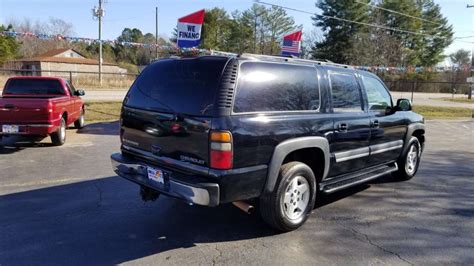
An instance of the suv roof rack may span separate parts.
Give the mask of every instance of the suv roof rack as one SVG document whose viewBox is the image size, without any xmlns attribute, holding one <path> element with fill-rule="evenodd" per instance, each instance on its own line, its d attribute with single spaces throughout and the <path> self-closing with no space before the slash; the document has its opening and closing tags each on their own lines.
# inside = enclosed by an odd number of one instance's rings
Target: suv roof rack
<svg viewBox="0 0 474 266">
<path fill-rule="evenodd" d="M 239 55 L 235 53 L 220 51 L 216 50 L 212 50 L 211 48 L 210 53 L 210 55 L 223 56 L 236 57 Z"/>
<path fill-rule="evenodd" d="M 255 54 L 247 53 L 243 53 L 237 56 L 239 57 L 243 57 L 257 59 L 261 59 L 273 61 L 298 62 L 297 63 L 313 64 L 331 66 L 346 68 L 355 69 L 353 66 L 335 63 L 328 60 L 323 61 L 319 60 L 315 60 L 303 59 L 291 57 L 280 56 L 268 55 Z"/>
</svg>

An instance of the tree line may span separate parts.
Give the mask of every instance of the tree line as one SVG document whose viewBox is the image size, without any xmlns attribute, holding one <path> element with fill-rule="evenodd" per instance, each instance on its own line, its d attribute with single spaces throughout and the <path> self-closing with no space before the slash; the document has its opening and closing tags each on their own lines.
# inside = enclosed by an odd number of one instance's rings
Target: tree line
<svg viewBox="0 0 474 266">
<path fill-rule="evenodd" d="M 441 12 L 439 5 L 430 0 L 384 0 L 380 1 L 360 0 L 319 0 L 314 5 L 323 12 L 312 17 L 314 29 L 303 29 L 303 58 L 327 60 L 343 64 L 389 66 L 416 66 L 431 67 L 444 60 L 443 50 L 453 42 L 453 29 Z M 214 8 L 206 10 L 200 48 L 239 53 L 247 52 L 271 55 L 280 54 L 282 36 L 301 28 L 284 9 L 276 6 L 269 7 L 256 3 L 244 11 L 236 10 L 229 13 L 223 8 Z M 75 43 L 24 38 L 17 40 L 0 35 L 0 63 L 15 58 L 29 57 L 49 49 L 69 46 L 90 57 L 98 57 L 98 43 Z M 103 60 L 118 63 L 130 69 L 134 66 L 147 64 L 157 56 L 155 49 L 117 45 L 103 44 Z M 59 19 L 51 19 L 44 23 L 31 23 L 27 20 L 22 22 L 14 21 L 8 27 L 2 26 L 1 30 L 28 31 L 38 33 L 70 35 L 74 33 L 72 25 Z M 155 36 L 151 33 L 144 33 L 138 28 L 125 28 L 116 41 L 133 42 L 155 44 Z M 169 44 L 176 41 L 176 28 L 175 33 L 170 39 L 159 38 L 159 44 Z M 166 56 L 169 51 L 159 51 L 158 57 Z M 366 24 L 380 25 L 382 27 L 370 27 Z M 397 11 L 388 12 L 380 8 Z M 336 17 L 344 20 L 337 20 L 329 17 Z M 348 21 L 356 21 L 360 23 L 353 23 Z"/>
<path fill-rule="evenodd" d="M 314 25 L 322 28 L 325 38 L 320 42 L 316 42 L 311 51 L 312 57 L 329 59 L 336 62 L 363 65 L 406 66 L 415 66 L 432 67 L 444 59 L 443 50 L 453 42 L 453 29 L 441 12 L 440 6 L 431 0 L 384 0 L 372 7 L 370 0 L 319 0 L 316 5 L 322 10 L 322 16 L 316 15 L 312 17 Z M 332 19 L 328 16 L 334 16 L 367 24 L 379 25 L 384 27 L 373 27 Z M 396 12 L 387 12 L 391 10 Z"/>
</svg>

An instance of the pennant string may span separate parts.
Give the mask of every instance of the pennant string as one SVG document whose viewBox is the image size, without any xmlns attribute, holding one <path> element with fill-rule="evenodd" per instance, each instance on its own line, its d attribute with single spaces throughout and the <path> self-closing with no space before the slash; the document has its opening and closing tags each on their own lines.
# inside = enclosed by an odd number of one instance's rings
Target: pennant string
<svg viewBox="0 0 474 266">
<path fill-rule="evenodd" d="M 233 53 L 222 52 L 205 49 L 195 48 L 180 48 L 174 44 L 169 44 L 161 45 L 149 43 L 128 42 L 124 41 L 120 42 L 116 40 L 102 40 L 87 38 L 57 35 L 37 34 L 30 32 L 0 31 L 0 36 L 5 36 L 15 38 L 27 37 L 28 38 L 36 38 L 42 40 L 63 40 L 71 43 L 82 42 L 89 44 L 102 42 L 104 44 L 108 44 L 112 46 L 120 45 L 129 47 L 150 48 L 186 53 L 188 52 L 197 54 L 230 55 L 238 55 Z M 351 66 L 357 69 L 373 72 L 415 72 L 432 71 L 438 68 L 426 67 L 404 67 L 382 66 Z"/>
</svg>

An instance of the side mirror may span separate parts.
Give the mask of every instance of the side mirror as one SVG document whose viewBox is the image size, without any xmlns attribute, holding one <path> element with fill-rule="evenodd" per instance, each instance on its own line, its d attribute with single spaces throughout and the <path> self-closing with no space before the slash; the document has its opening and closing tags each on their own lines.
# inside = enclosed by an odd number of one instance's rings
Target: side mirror
<svg viewBox="0 0 474 266">
<path fill-rule="evenodd" d="M 85 91 L 80 89 L 78 90 L 76 90 L 75 95 L 78 96 L 84 96 L 85 95 Z"/>
<path fill-rule="evenodd" d="M 411 103 L 410 100 L 406 99 L 398 99 L 397 102 L 396 110 L 399 111 L 411 111 L 412 109 Z"/>
</svg>

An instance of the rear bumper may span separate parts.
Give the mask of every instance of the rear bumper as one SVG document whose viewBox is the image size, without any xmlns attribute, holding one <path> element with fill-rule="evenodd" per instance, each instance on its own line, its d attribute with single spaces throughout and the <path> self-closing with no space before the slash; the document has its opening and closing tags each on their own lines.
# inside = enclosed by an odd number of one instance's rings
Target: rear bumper
<svg viewBox="0 0 474 266">
<path fill-rule="evenodd" d="M 266 183 L 267 171 L 267 165 L 259 165 L 242 168 L 236 168 L 228 170 L 222 170 L 210 169 L 202 166 L 198 166 L 166 157 L 160 157 L 144 151 L 123 146 L 122 153 L 113 154 L 111 157 L 114 170 L 117 174 L 131 181 L 154 189 L 165 194 L 177 197 L 196 204 L 210 206 L 215 206 L 222 203 L 227 203 L 240 200 L 246 200 L 256 198 L 260 196 Z M 147 166 L 161 169 L 168 173 L 170 181 L 192 187 L 184 189 L 187 193 L 169 191 L 164 190 L 148 180 L 147 171 Z M 207 190 L 209 197 L 209 202 L 205 201 L 200 203 L 195 201 L 190 195 L 201 195 L 201 189 Z M 129 171 L 130 168 L 139 169 Z M 198 190 L 193 192 L 193 188 L 197 188 Z"/>
<path fill-rule="evenodd" d="M 56 131 L 57 131 L 58 126 L 53 124 L 23 124 L 9 123 L 9 125 L 18 125 L 19 127 L 19 132 L 11 133 L 6 133 L 2 131 L 2 128 L 3 124 L 0 124 L 0 135 L 44 135 L 42 136 L 48 135 Z"/>
<path fill-rule="evenodd" d="M 207 206 L 218 206 L 220 197 L 219 192 L 219 185 L 216 183 L 210 183 L 194 182 L 186 183 L 174 178 L 173 174 L 163 169 L 165 173 L 165 184 L 161 185 L 149 179 L 147 173 L 147 164 L 130 159 L 123 156 L 119 153 L 111 154 L 112 167 L 116 174 L 135 183 L 155 190 L 166 195 L 173 197 L 178 198 L 190 203 Z"/>
</svg>

